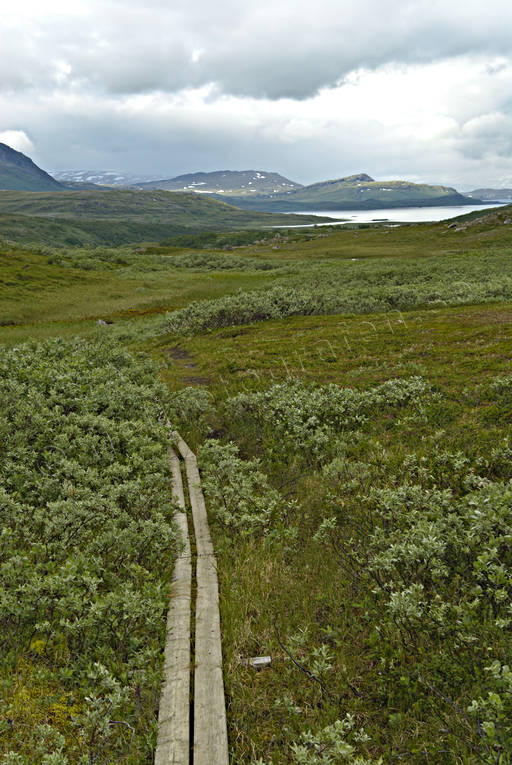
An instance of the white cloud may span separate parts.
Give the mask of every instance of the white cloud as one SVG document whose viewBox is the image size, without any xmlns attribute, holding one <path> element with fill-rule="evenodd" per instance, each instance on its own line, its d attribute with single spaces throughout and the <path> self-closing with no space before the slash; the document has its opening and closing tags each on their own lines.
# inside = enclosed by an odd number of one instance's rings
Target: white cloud
<svg viewBox="0 0 512 765">
<path fill-rule="evenodd" d="M 25 132 L 21 130 L 5 130 L 0 133 L 0 143 L 6 144 L 12 148 L 23 153 L 27 154 L 34 151 L 34 146 L 32 142 Z"/>
</svg>

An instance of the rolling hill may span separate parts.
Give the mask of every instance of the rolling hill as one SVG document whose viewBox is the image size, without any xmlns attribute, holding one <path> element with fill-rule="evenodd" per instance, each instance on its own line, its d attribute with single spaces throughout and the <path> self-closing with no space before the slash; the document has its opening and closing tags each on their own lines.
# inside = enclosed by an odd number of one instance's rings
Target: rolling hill
<svg viewBox="0 0 512 765">
<path fill-rule="evenodd" d="M 51 192 L 30 193 L 11 191 L 0 191 L 0 237 L 14 241 L 42 241 L 49 244 L 119 244 L 143 241 L 158 241 L 177 234 L 194 231 L 233 230 L 300 224 L 313 225 L 330 219 L 316 216 L 272 214 L 241 210 L 209 197 L 188 193 L 170 193 L 166 191 L 100 190 L 99 191 Z"/>
<path fill-rule="evenodd" d="M 39 167 L 28 157 L 3 143 L 0 143 L 0 189 L 27 191 L 57 191 L 63 189 L 62 185 Z"/>
<path fill-rule="evenodd" d="M 466 198 L 451 187 L 412 183 L 407 181 L 377 181 L 363 173 L 337 179 L 320 182 L 306 186 L 276 193 L 255 195 L 249 198 L 245 195 L 230 195 L 229 199 L 230 203 L 243 209 L 280 212 L 293 211 L 356 209 L 376 209 L 415 206 L 461 205 L 472 204 L 480 200 Z"/>
</svg>

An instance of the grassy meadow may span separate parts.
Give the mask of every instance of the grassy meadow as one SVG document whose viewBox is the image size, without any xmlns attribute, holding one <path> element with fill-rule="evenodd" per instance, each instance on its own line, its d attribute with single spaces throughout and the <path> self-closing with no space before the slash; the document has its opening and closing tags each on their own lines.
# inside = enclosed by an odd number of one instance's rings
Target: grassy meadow
<svg viewBox="0 0 512 765">
<path fill-rule="evenodd" d="M 311 215 L 289 215 L 244 211 L 223 202 L 200 195 L 166 191 L 104 190 L 86 190 L 46 192 L 0 191 L 0 237 L 13 242 L 59 246 L 97 247 L 101 245 L 118 246 L 144 240 L 153 242 L 203 231 L 228 231 L 297 224 L 313 224 L 330 218 L 319 219 Z"/>
<path fill-rule="evenodd" d="M 140 588 L 139 610 L 152 588 L 164 593 L 168 574 L 156 559 L 163 548 L 160 510 L 140 510 L 135 499 L 147 490 L 139 451 L 163 484 L 157 409 L 162 406 L 198 454 L 218 559 L 231 762 L 242 765 L 411 763 L 504 765 L 512 761 L 512 689 L 511 656 L 512 536 L 512 212 L 506 208 L 437 224 L 279 230 L 225 241 L 226 234 L 187 233 L 184 240 L 109 247 L 37 246 L 11 242 L 0 245 L 0 330 L 6 399 L 34 376 L 39 407 L 51 382 L 48 359 L 56 358 L 62 381 L 52 393 L 58 419 L 60 394 L 69 402 L 90 348 L 96 386 L 79 413 L 95 437 L 72 457 L 89 465 L 85 478 L 58 451 L 15 440 L 1 456 L 19 483 L 8 483 L 4 525 L 16 514 L 17 538 L 5 541 L 2 560 L 9 601 L 2 601 L 4 667 L 1 678 L 0 763 L 151 762 L 159 633 L 156 600 L 146 646 L 137 611 L 133 639 L 120 663 L 113 660 L 120 629 L 81 623 L 87 615 L 51 591 L 65 626 L 44 616 L 34 625 L 27 600 L 24 621 L 15 623 L 15 556 L 36 556 L 37 525 L 26 530 L 19 505 L 54 514 L 47 530 L 56 549 L 51 563 L 56 580 L 94 543 L 87 533 L 76 547 L 66 548 L 65 502 L 70 502 L 68 486 L 86 486 L 88 508 L 103 485 L 98 479 L 108 462 L 107 417 L 116 436 L 113 462 L 132 486 L 133 512 L 106 484 L 104 504 L 127 533 L 141 512 L 155 542 L 138 564 L 127 554 L 121 591 L 90 585 L 98 571 L 79 571 L 97 615 L 109 597 L 123 615 L 123 598 L 130 587 Z M 148 406 L 134 405 L 134 414 L 103 411 L 110 396 L 100 367 L 131 370 L 127 349 L 136 358 L 149 355 L 155 365 L 121 373 L 120 388 L 126 406 L 142 395 Z M 55 465 L 64 477 L 65 497 L 33 480 L 34 465 Z M 21 732 L 45 725 L 46 745 L 20 745 Z M 13 398 L 0 427 L 24 429 Z M 88 704 L 79 684 L 98 682 L 96 706 Z M 246 659 L 271 655 L 271 666 L 257 672 Z M 26 566 L 20 569 L 35 594 L 46 578 L 29 579 Z M 37 444 L 52 438 L 43 422 Z M 143 427 L 143 444 L 132 434 L 137 427 Z M 93 629 L 102 636 L 95 655 Z M 24 471 L 12 471 L 17 454 Z M 131 515 L 129 523 L 112 507 Z"/>
</svg>

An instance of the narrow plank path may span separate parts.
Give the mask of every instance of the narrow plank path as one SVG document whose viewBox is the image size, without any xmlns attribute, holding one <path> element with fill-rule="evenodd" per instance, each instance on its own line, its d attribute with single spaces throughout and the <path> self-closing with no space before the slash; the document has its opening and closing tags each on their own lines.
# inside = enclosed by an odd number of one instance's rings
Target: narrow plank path
<svg viewBox="0 0 512 765">
<path fill-rule="evenodd" d="M 163 688 L 160 706 L 158 742 L 154 765 L 229 765 L 226 712 L 222 667 L 222 654 L 217 569 L 196 457 L 178 433 L 172 431 L 171 436 L 176 444 L 185 466 L 197 553 L 195 570 L 196 594 L 194 648 L 194 686 L 192 741 L 186 754 L 183 746 L 184 738 L 185 715 L 176 706 L 185 703 L 176 690 L 178 686 L 182 689 L 185 684 L 182 678 L 185 654 L 181 649 L 177 660 L 177 647 L 172 647 L 179 639 L 178 634 L 181 629 L 181 617 L 178 613 L 180 607 L 173 604 L 175 597 L 180 597 L 178 581 L 178 564 L 187 557 L 186 549 L 176 564 L 174 586 L 168 617 L 168 636 Z M 177 497 L 181 508 L 185 507 L 180 465 L 176 453 L 171 449 L 173 473 L 173 496 Z M 187 686 L 190 690 L 190 642 L 189 638 L 188 669 L 189 673 Z M 188 623 L 190 626 L 190 587 L 188 593 Z M 190 544 L 188 543 L 188 559 L 190 567 Z M 189 711 L 191 703 L 187 700 L 186 705 Z M 177 517 L 177 521 L 181 524 L 183 519 Z M 186 598 L 182 603 L 185 609 Z"/>
<path fill-rule="evenodd" d="M 170 453 L 172 472 L 172 496 L 177 505 L 174 517 L 185 543 L 183 551 L 175 564 L 170 604 L 167 620 L 167 628 L 164 667 L 164 680 L 160 701 L 158 738 L 155 756 L 155 765 L 189 765 L 190 759 L 190 670 L 191 638 L 190 633 L 192 570 L 190 545 L 180 461 L 172 447 Z"/>
</svg>

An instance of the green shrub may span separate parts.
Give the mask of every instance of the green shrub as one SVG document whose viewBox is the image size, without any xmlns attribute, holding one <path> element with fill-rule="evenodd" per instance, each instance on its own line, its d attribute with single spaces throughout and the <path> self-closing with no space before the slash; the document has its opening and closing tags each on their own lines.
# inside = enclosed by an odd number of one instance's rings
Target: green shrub
<svg viewBox="0 0 512 765">
<path fill-rule="evenodd" d="M 266 476 L 261 472 L 258 460 L 244 460 L 239 457 L 238 448 L 234 443 L 222 444 L 216 440 L 208 440 L 201 448 L 199 454 L 199 463 L 203 480 L 203 486 L 210 511 L 218 524 L 227 530 L 233 530 L 242 536 L 266 536 L 277 539 L 281 530 L 287 538 L 293 531 L 293 527 L 284 530 L 283 525 L 288 515 L 293 514 L 294 507 L 293 503 L 285 501 L 277 491 L 271 487 Z"/>
<path fill-rule="evenodd" d="M 362 392 L 332 384 L 324 387 L 295 380 L 276 384 L 264 391 L 240 394 L 230 399 L 226 405 L 234 421 L 245 427 L 251 422 L 255 431 L 268 437 L 269 451 L 282 459 L 285 455 L 301 453 L 305 460 L 314 462 L 332 457 L 344 446 L 340 440 L 344 433 L 356 431 L 365 425 L 371 413 L 377 414 L 383 410 L 390 410 L 419 402 L 430 397 L 430 387 L 420 376 L 402 380 L 391 380 L 371 390 Z"/>
<path fill-rule="evenodd" d="M 168 409 L 172 419 L 179 428 L 181 426 L 186 428 L 195 430 L 202 434 L 210 433 L 211 427 L 209 420 L 214 415 L 215 409 L 213 402 L 212 395 L 204 388 L 189 386 L 174 393 L 170 396 L 170 401 Z"/>
<path fill-rule="evenodd" d="M 301 315 L 361 314 L 418 308 L 509 300 L 512 296 L 512 279 L 507 270 L 509 263 L 489 255 L 478 257 L 434 258 L 410 261 L 368 261 L 309 264 L 305 261 L 296 261 L 285 279 L 264 290 L 244 291 L 214 299 L 197 301 L 167 315 L 161 331 L 187 335 L 230 326 Z"/>
<path fill-rule="evenodd" d="M 110 761 L 118 761 L 130 751 L 133 763 L 148 761 L 159 693 L 160 656 L 164 637 L 169 575 L 180 543 L 173 524 L 169 488 L 168 433 L 159 415 L 167 403 L 166 390 L 157 382 L 151 363 L 136 359 L 113 343 L 91 343 L 80 340 L 31 343 L 3 353 L 0 362 L 0 461 L 3 483 L 0 493 L 0 612 L 2 667 L 30 665 L 29 676 L 38 677 L 44 668 L 46 683 L 71 693 L 80 712 L 69 725 L 75 730 L 65 751 L 74 761 L 85 752 L 95 762 L 99 752 Z M 18 719 L 7 673 L 0 681 L 7 716 L 13 718 L 11 733 L 1 745 L 32 757 L 35 753 Z M 112 725 L 111 720 L 123 720 L 136 732 L 132 749 L 121 725 Z M 98 672 L 108 681 L 103 692 Z"/>
</svg>

